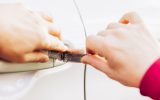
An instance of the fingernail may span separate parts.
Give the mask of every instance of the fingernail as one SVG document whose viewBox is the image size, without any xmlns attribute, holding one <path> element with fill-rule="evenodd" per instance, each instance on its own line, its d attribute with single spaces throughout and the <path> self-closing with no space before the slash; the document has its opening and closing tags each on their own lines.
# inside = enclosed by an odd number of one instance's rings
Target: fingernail
<svg viewBox="0 0 160 100">
<path fill-rule="evenodd" d="M 40 62 L 48 62 L 49 61 L 49 57 L 48 56 L 42 59 L 40 59 Z"/>
<path fill-rule="evenodd" d="M 88 64 L 88 63 L 84 61 L 81 63 L 87 64 Z"/>
<path fill-rule="evenodd" d="M 81 58 L 81 62 L 85 64 L 87 64 L 87 62 L 82 60 Z"/>
</svg>

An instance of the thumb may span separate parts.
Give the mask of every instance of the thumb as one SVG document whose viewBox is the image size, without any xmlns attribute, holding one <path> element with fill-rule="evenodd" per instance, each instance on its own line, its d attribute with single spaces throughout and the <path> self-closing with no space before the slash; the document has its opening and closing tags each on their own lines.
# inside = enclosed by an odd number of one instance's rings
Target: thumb
<svg viewBox="0 0 160 100">
<path fill-rule="evenodd" d="M 94 55 L 87 55 L 82 58 L 82 62 L 88 64 L 101 71 L 105 73 L 106 74 L 110 73 L 110 71 L 111 71 L 109 66 L 107 62 L 104 58 Z"/>
<path fill-rule="evenodd" d="M 33 52 L 31 53 L 25 54 L 23 58 L 23 61 L 26 62 L 47 62 L 49 59 L 47 54 L 40 52 Z"/>
<path fill-rule="evenodd" d="M 40 11 L 42 12 L 37 12 L 44 20 L 48 22 L 53 23 L 54 19 L 53 21 L 53 17 L 51 13 L 47 13 Z"/>
<path fill-rule="evenodd" d="M 134 24 L 138 24 L 143 23 L 143 22 L 139 15 L 135 12 L 130 12 L 128 13 L 127 13 L 121 18 L 119 22 L 125 24 L 129 24 L 127 23 Z"/>
</svg>

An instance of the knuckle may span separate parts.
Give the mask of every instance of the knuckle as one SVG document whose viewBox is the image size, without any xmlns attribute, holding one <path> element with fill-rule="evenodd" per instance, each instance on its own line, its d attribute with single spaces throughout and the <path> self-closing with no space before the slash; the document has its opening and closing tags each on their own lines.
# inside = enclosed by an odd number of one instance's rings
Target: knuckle
<svg viewBox="0 0 160 100">
<path fill-rule="evenodd" d="M 23 57 L 18 57 L 20 58 L 15 59 L 15 62 L 20 63 L 26 62 L 25 61 Z"/>
<path fill-rule="evenodd" d="M 109 78 L 114 79 L 115 79 L 114 76 L 113 72 L 115 71 L 105 71 L 105 73 Z"/>
<path fill-rule="evenodd" d="M 59 27 L 58 26 L 58 25 L 51 23 L 49 25 L 48 23 L 49 33 L 52 35 L 60 35 L 61 31 Z"/>
<path fill-rule="evenodd" d="M 127 31 L 125 28 L 120 28 L 116 30 L 115 30 L 114 34 L 116 38 L 121 39 L 125 39 L 127 35 L 128 32 Z"/>
<path fill-rule="evenodd" d="M 117 28 L 114 33 L 123 33 L 125 29 L 126 28 Z"/>
<path fill-rule="evenodd" d="M 106 31 L 101 31 L 96 34 L 99 35 L 103 36 L 107 35 Z"/>
<path fill-rule="evenodd" d="M 23 4 L 24 3 L 18 2 L 16 2 L 15 5 L 16 7 L 20 7 L 25 8 Z"/>
<path fill-rule="evenodd" d="M 50 44 L 50 42 L 43 40 L 45 41 L 41 42 L 41 48 L 49 49 L 50 47 L 51 42 Z"/>
<path fill-rule="evenodd" d="M 131 17 L 139 14 L 136 13 L 138 12 L 131 11 L 133 12 L 129 12 L 124 15 L 124 16 Z"/>
<path fill-rule="evenodd" d="M 138 13 L 134 12 L 131 12 L 127 13 L 124 17 L 124 19 L 127 19 L 131 21 L 131 23 L 133 23 L 137 24 L 138 23 L 139 24 L 144 22 L 142 20 Z"/>
<path fill-rule="evenodd" d="M 31 23 L 35 23 L 34 24 L 39 26 L 43 24 L 44 22 L 40 15 L 37 13 L 31 10 L 26 9 L 28 10 L 27 11 L 25 15 L 27 16 L 25 17 L 31 18 L 29 19 L 33 22 Z"/>
<path fill-rule="evenodd" d="M 118 28 L 114 30 L 113 31 L 111 34 L 112 35 L 115 37 L 122 35 L 124 33 L 124 29 L 120 28 Z"/>
<path fill-rule="evenodd" d="M 41 12 L 39 13 L 42 17 L 42 18 L 51 23 L 53 23 L 53 15 L 50 13 Z"/>
<path fill-rule="evenodd" d="M 116 23 L 110 23 L 107 27 L 106 29 L 114 28 L 118 26 L 118 24 Z"/>
<path fill-rule="evenodd" d="M 113 48 L 113 45 L 112 38 L 106 38 L 108 39 L 104 42 L 103 42 L 102 46 L 105 48 L 108 47 L 109 48 Z"/>
<path fill-rule="evenodd" d="M 92 40 L 94 36 L 92 35 L 91 35 L 87 37 L 87 43 L 93 42 L 92 41 Z"/>
<path fill-rule="evenodd" d="M 41 41 L 40 40 L 38 45 L 42 47 L 46 47 L 46 46 L 51 44 L 50 41 L 50 40 L 49 36 L 45 34 L 44 35 L 40 34 L 42 35 L 39 35 L 38 39 L 39 37 L 39 41 L 40 39 Z M 40 32 L 39 31 L 39 33 L 40 33 Z"/>
<path fill-rule="evenodd" d="M 94 40 L 95 36 L 91 35 L 89 37 L 88 35 L 86 42 L 86 46 L 90 48 L 93 44 L 93 42 L 96 42 Z"/>
<path fill-rule="evenodd" d="M 138 13 L 134 11 L 127 13 L 130 15 L 138 15 Z"/>
</svg>

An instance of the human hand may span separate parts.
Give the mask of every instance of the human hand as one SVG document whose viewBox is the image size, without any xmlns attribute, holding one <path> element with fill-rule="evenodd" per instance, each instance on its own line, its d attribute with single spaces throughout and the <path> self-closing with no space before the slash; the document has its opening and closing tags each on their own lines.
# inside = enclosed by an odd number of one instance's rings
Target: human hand
<svg viewBox="0 0 160 100">
<path fill-rule="evenodd" d="M 41 50 L 57 50 L 64 51 L 66 48 L 62 42 L 60 40 L 61 37 L 59 32 L 55 30 L 52 17 L 43 13 L 40 13 L 34 12 L 24 7 L 23 5 L 19 4 L 0 4 L 0 14 L 1 12 L 0 21 L 0 58 L 8 61 L 15 62 L 21 62 L 19 63 L 26 62 L 44 62 L 49 60 L 48 56 L 44 54 Z"/>
<path fill-rule="evenodd" d="M 103 31 L 98 33 L 97 35 L 88 36 L 86 44 L 88 52 L 93 54 L 95 55 L 87 55 L 81 59 L 83 62 L 91 65 L 97 69 L 103 72 L 111 78 L 118 81 L 123 84 L 127 86 L 135 87 L 139 87 L 142 78 L 145 73 L 152 63 L 157 60 L 160 56 L 160 47 L 158 43 L 150 33 L 145 26 L 142 20 L 136 13 L 132 12 L 124 15 L 118 23 L 112 23 L 108 25 L 107 29 Z"/>
</svg>

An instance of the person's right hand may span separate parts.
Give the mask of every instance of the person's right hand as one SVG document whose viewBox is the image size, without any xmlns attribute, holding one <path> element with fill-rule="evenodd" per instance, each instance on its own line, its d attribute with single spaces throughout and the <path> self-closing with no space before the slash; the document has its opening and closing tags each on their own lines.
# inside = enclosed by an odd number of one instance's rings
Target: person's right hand
<svg viewBox="0 0 160 100">
<path fill-rule="evenodd" d="M 135 87 L 139 87 L 141 80 L 143 76 L 147 70 L 151 65 L 154 62 L 160 57 L 160 47 L 156 39 L 153 38 L 153 37 L 147 29 L 144 24 L 142 20 L 137 14 L 132 12 L 133 13 L 128 13 L 124 15 L 120 21 L 116 23 L 112 23 L 108 25 L 107 29 L 101 32 L 100 31 L 98 35 L 89 36 L 87 39 L 87 46 L 88 52 L 94 54 L 98 54 L 96 55 L 87 55 L 83 57 L 82 61 L 93 66 L 99 70 L 103 72 L 111 78 L 118 81 L 123 84 L 129 86 Z"/>
<path fill-rule="evenodd" d="M 62 42 L 60 40 L 60 32 L 56 31 L 54 26 L 52 17 L 43 13 L 39 14 L 41 13 L 34 12 L 24 7 L 23 5 L 19 4 L 0 4 L 0 53 L 0 59 L 1 59 L 13 62 L 44 62 L 49 60 L 48 56 L 44 54 L 41 50 L 57 50 L 64 51 L 66 48 Z"/>
</svg>

